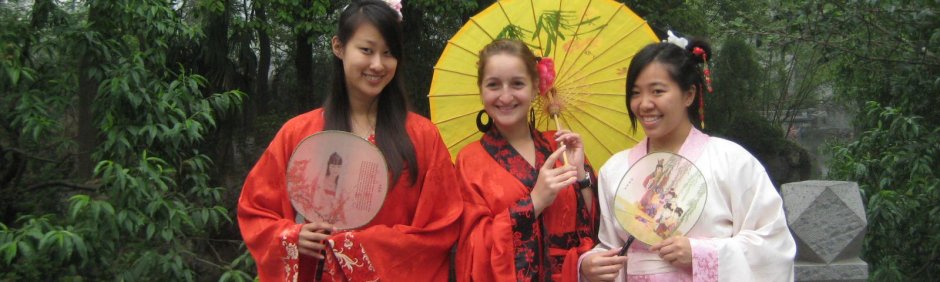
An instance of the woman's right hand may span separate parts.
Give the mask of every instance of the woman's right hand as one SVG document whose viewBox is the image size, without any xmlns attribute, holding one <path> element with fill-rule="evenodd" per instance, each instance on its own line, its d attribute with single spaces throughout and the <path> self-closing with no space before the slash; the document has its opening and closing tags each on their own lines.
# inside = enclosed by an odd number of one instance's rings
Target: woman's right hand
<svg viewBox="0 0 940 282">
<path fill-rule="evenodd" d="M 582 260 L 580 267 L 581 277 L 588 281 L 594 282 L 601 281 L 614 281 L 627 260 L 627 256 L 618 256 L 620 249 L 614 248 L 607 251 L 590 254 L 586 258 Z"/>
<path fill-rule="evenodd" d="M 559 192 L 563 189 L 573 184 L 577 181 L 577 170 L 574 166 L 567 165 L 556 168 L 554 166 L 557 161 L 565 152 L 566 146 L 561 146 L 547 158 L 539 171 L 537 180 L 532 192 L 530 194 L 536 215 L 538 215 L 547 207 L 551 205 Z"/>
<path fill-rule="evenodd" d="M 319 259 L 323 259 L 324 258 L 321 252 L 325 247 L 325 241 L 335 229 L 331 224 L 323 222 L 318 223 L 307 223 L 302 226 L 298 238 L 298 251 L 302 254 Z"/>
</svg>

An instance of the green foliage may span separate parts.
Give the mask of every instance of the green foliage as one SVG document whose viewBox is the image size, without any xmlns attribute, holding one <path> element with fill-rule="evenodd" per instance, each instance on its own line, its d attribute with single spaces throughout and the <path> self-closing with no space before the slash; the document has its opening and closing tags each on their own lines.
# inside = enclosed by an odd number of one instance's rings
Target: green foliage
<svg viewBox="0 0 940 282">
<path fill-rule="evenodd" d="M 219 282 L 226 282 L 230 281 L 234 282 L 249 281 L 255 281 L 253 277 L 244 271 L 248 269 L 255 270 L 255 263 L 249 252 L 244 250 L 244 244 L 242 244 L 239 249 L 242 250 L 242 255 L 234 260 L 226 267 L 227 271 L 219 278 Z"/>
<path fill-rule="evenodd" d="M 32 202 L 47 201 L 45 205 L 4 206 L 18 212 L 17 219 L 0 225 L 0 280 L 46 281 L 60 279 L 179 280 L 192 281 L 208 266 L 225 273 L 234 281 L 250 280 L 244 270 L 252 268 L 251 258 L 244 255 L 231 262 L 221 262 L 202 253 L 213 249 L 209 238 L 223 227 L 235 224 L 223 202 L 224 189 L 211 182 L 212 159 L 198 148 L 226 114 L 237 113 L 246 94 L 239 91 L 206 94 L 207 79 L 170 60 L 173 51 L 201 35 L 200 28 L 185 22 L 171 3 L 164 1 L 88 1 L 70 14 L 50 2 L 37 1 L 32 15 L 47 15 L 45 20 L 27 24 L 24 17 L 2 17 L 15 32 L 2 32 L 4 43 L 0 89 L 4 103 L 2 145 L 4 156 L 25 164 L 24 169 L 2 167 L 3 176 L 10 174 L 24 182 L 41 182 L 28 187 L 4 180 L 2 188 Z M 87 72 L 98 87 L 93 108 L 93 122 L 101 141 L 93 155 L 97 163 L 91 185 L 71 184 L 67 180 L 43 183 L 49 177 L 66 178 L 72 173 L 45 154 L 60 158 L 74 153 L 67 128 L 74 120 L 75 80 Z M 45 187 L 77 189 L 66 192 L 38 190 Z M 4 5 L 0 9 L 3 14 L 22 15 Z M 65 15 L 56 26 L 48 18 Z M 47 31 L 34 36 L 16 31 Z M 63 148 L 49 154 L 47 148 Z"/>
<path fill-rule="evenodd" d="M 333 9 L 342 7 L 346 4 L 341 4 L 333 5 L 330 0 L 275 0 L 269 2 L 272 12 L 272 16 L 275 21 L 291 28 L 294 33 L 312 33 L 323 34 L 328 33 L 335 29 L 335 20 L 326 20 L 327 14 L 332 14 Z"/>
<path fill-rule="evenodd" d="M 830 177 L 857 181 L 865 199 L 869 225 L 864 248 L 864 257 L 872 266 L 871 280 L 919 280 L 930 281 L 940 279 L 940 225 L 936 218 L 940 209 L 936 205 L 940 200 L 940 170 L 936 170 L 940 162 L 940 113 L 936 110 L 940 105 L 936 93 L 940 93 L 940 44 L 940 18 L 935 16 L 940 9 L 940 4 L 935 1 L 851 1 L 843 4 L 819 4 L 815 12 L 839 16 L 815 23 L 821 43 L 818 48 L 827 51 L 826 55 L 838 71 L 836 89 L 841 98 L 865 109 L 856 117 L 857 140 L 846 144 L 835 144 L 831 150 L 832 159 Z"/>
<path fill-rule="evenodd" d="M 47 2 L 39 1 L 47 15 L 14 5 L 0 5 L 0 60 L 0 137 L 0 188 L 15 185 L 38 185 L 37 182 L 50 180 L 22 175 L 15 172 L 27 170 L 59 175 L 69 163 L 62 157 L 75 149 L 75 143 L 67 136 L 69 129 L 63 120 L 73 100 L 62 93 L 74 90 L 74 80 L 70 73 L 55 71 L 59 63 L 47 61 L 59 59 L 52 49 L 61 43 L 60 37 L 39 37 L 36 32 L 43 29 L 60 30 L 64 21 L 59 14 L 48 10 Z M 12 223 L 18 215 L 6 211 L 3 207 L 28 209 L 48 207 L 53 201 L 47 198 L 39 198 L 34 201 L 21 201 L 14 191 L 2 191 L 0 195 L 0 217 L 7 223 Z"/>
<path fill-rule="evenodd" d="M 406 75 L 401 77 L 406 84 L 406 88 L 411 95 L 411 101 L 414 106 L 413 110 L 428 117 L 429 111 L 427 96 L 434 68 L 448 41 L 471 16 L 488 7 L 493 2 L 483 1 L 470 1 L 466 0 L 454 1 L 416 0 L 414 1 L 405 1 L 402 9 L 403 17 L 403 27 L 406 31 L 404 40 L 406 55 L 404 68 L 398 69 Z"/>
<path fill-rule="evenodd" d="M 935 280 L 940 277 L 940 223 L 937 219 L 940 215 L 940 168 L 940 129 L 934 124 L 930 124 L 922 117 L 903 112 L 900 108 L 885 107 L 876 102 L 869 102 L 859 120 L 873 121 L 875 125 L 862 133 L 856 141 L 842 145 L 833 145 L 831 149 L 833 159 L 830 177 L 858 182 L 866 205 L 868 221 L 868 228 L 864 244 L 864 259 L 873 265 L 872 280 L 883 281 Z"/>
<path fill-rule="evenodd" d="M 724 41 L 711 63 L 714 93 L 705 93 L 706 117 L 706 128 L 715 132 L 727 134 L 734 133 L 738 128 L 742 128 L 734 123 L 743 115 L 756 115 L 754 106 L 764 91 L 764 77 L 763 69 L 759 64 L 757 55 L 753 48 L 742 39 L 733 37 Z M 778 138 L 782 136 L 778 133 L 770 135 Z"/>
<path fill-rule="evenodd" d="M 806 151 L 785 138 L 780 126 L 764 117 L 761 113 L 767 113 L 766 103 L 762 101 L 773 88 L 768 87 L 766 69 L 760 65 L 758 53 L 743 39 L 731 37 L 723 41 L 711 64 L 714 93 L 705 93 L 705 131 L 710 134 L 727 138 L 736 142 L 746 148 L 764 165 L 776 187 L 783 183 L 806 180 L 813 169 Z"/>
<path fill-rule="evenodd" d="M 77 235 L 71 226 L 58 226 L 52 222 L 56 219 L 51 214 L 42 216 L 26 216 L 17 221 L 25 227 L 16 229 L 12 229 L 0 224 L 0 254 L 2 258 L 4 273 L 0 278 L 7 279 L 29 281 L 39 281 L 49 273 L 53 273 L 68 269 L 75 271 L 79 264 L 89 258 L 89 249 L 84 238 Z"/>
<path fill-rule="evenodd" d="M 411 0 L 409 1 L 403 1 L 403 9 L 412 9 L 421 11 L 426 14 L 434 15 L 438 15 L 443 18 L 457 18 L 463 21 L 463 18 L 467 17 L 476 10 L 481 10 L 493 3 L 479 3 L 479 1 L 464 0 L 452 1 L 422 0 Z"/>
<path fill-rule="evenodd" d="M 682 35 L 689 35 L 697 37 L 708 37 L 709 33 L 709 27 L 712 23 L 713 19 L 708 18 L 706 12 L 708 8 L 713 7 L 709 1 L 658 0 L 618 0 L 645 19 L 656 32 L 664 37 L 667 30 L 672 30 Z"/>
</svg>

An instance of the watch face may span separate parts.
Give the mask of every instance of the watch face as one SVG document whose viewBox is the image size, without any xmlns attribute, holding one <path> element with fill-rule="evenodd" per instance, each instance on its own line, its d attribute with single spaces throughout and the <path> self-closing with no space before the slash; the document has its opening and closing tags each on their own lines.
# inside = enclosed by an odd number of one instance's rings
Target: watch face
<svg viewBox="0 0 940 282">
<path fill-rule="evenodd" d="M 585 177 L 577 182 L 580 188 L 586 188 L 591 186 L 592 184 L 590 173 L 585 173 Z"/>
</svg>

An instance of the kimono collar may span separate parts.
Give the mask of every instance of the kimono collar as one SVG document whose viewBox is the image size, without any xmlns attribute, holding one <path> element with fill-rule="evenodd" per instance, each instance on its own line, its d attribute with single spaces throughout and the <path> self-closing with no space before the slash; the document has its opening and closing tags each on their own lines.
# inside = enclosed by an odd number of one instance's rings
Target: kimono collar
<svg viewBox="0 0 940 282">
<path fill-rule="evenodd" d="M 694 163 L 704 150 L 706 144 L 708 143 L 710 136 L 701 132 L 697 128 L 692 127 L 689 134 L 679 150 L 678 154 L 688 159 Z M 631 166 L 641 158 L 649 153 L 647 149 L 649 142 L 649 137 L 645 138 L 631 149 L 629 155 L 629 162 Z"/>
<path fill-rule="evenodd" d="M 529 188 L 533 188 L 537 179 L 539 168 L 543 165 L 545 160 L 552 152 L 551 144 L 546 140 L 542 134 L 533 128 L 530 128 L 534 146 L 535 146 L 535 166 L 530 165 L 506 139 L 493 127 L 483 135 L 480 141 L 483 147 L 493 159 L 523 184 Z"/>
</svg>

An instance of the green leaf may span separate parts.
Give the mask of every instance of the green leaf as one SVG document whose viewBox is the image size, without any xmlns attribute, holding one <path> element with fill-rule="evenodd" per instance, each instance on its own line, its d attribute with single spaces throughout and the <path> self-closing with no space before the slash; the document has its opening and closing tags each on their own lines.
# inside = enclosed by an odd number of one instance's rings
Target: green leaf
<svg viewBox="0 0 940 282">
<path fill-rule="evenodd" d="M 146 233 L 146 237 L 144 237 L 148 240 L 152 239 L 154 234 L 156 230 L 156 228 L 154 224 L 148 224 L 147 226 Z"/>
<path fill-rule="evenodd" d="M 206 224 L 208 221 L 209 215 L 209 211 L 205 209 L 202 209 L 198 211 L 200 222 L 202 224 Z"/>
<path fill-rule="evenodd" d="M 229 215 L 227 209 L 221 206 L 215 206 L 214 208 L 218 214 L 222 215 L 229 223 L 233 223 L 233 221 Z"/>
<path fill-rule="evenodd" d="M 219 279 L 220 282 L 226 282 L 232 280 L 232 271 L 230 270 L 231 271 L 226 271 Z"/>
<path fill-rule="evenodd" d="M 161 236 L 164 241 L 169 242 L 173 239 L 173 230 L 172 230 L 168 228 L 165 228 L 161 230 L 160 233 Z"/>
<path fill-rule="evenodd" d="M 99 203 L 92 203 L 90 206 L 92 217 L 93 219 L 97 220 L 99 219 L 101 207 Z"/>
<path fill-rule="evenodd" d="M 14 86 L 16 86 L 19 80 L 20 74 L 20 69 L 11 67 L 7 67 L 7 69 L 6 70 L 10 78 L 11 84 Z"/>
<path fill-rule="evenodd" d="M 3 254 L 3 258 L 6 265 L 10 265 L 12 262 L 17 253 L 17 242 L 15 241 L 9 241 L 11 242 L 7 242 L 2 245 L 0 245 L 0 250 Z"/>
<path fill-rule="evenodd" d="M 60 250 L 64 250 L 65 253 L 63 259 L 67 259 L 70 258 L 74 250 L 73 247 L 73 243 L 72 236 L 68 233 L 64 231 L 59 231 L 56 236 L 58 245 Z"/>
<path fill-rule="evenodd" d="M 113 206 L 109 203 L 107 202 L 101 202 L 101 204 L 103 208 L 108 216 L 114 216 L 115 214 L 115 210 Z"/>
<path fill-rule="evenodd" d="M 90 197 L 87 195 L 76 195 L 70 198 L 71 205 L 69 215 L 72 220 L 76 219 L 79 212 L 89 203 Z"/>
<path fill-rule="evenodd" d="M 28 243 L 24 241 L 17 241 L 16 245 L 17 243 L 18 250 L 22 257 L 33 257 L 35 253 L 35 251 L 33 247 Z"/>
<path fill-rule="evenodd" d="M 38 247 L 39 251 L 47 251 L 50 246 L 56 243 L 55 241 L 56 237 L 56 236 L 55 232 L 49 232 L 44 234 L 44 236 L 40 239 Z"/>
<path fill-rule="evenodd" d="M 79 254 L 79 255 L 82 259 L 83 260 L 87 259 L 88 251 L 88 250 L 87 246 L 82 238 L 77 235 L 73 236 L 73 244 L 74 242 L 75 249 Z"/>
</svg>

